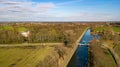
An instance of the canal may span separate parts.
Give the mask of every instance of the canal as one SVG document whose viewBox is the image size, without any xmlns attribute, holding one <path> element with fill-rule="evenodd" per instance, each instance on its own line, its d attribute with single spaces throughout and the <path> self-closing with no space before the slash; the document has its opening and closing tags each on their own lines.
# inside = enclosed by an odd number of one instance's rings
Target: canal
<svg viewBox="0 0 120 67">
<path fill-rule="evenodd" d="M 89 41 L 90 41 L 92 36 L 91 35 L 91 31 L 89 28 L 85 33 L 83 37 L 80 42 L 80 44 L 77 49 L 70 61 L 67 66 L 68 67 L 88 67 L 88 49 Z"/>
</svg>

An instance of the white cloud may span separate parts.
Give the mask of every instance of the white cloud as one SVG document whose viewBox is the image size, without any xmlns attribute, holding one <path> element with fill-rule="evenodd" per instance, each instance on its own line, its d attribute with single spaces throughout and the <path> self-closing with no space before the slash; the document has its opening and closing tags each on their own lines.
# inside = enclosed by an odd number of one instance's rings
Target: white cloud
<svg viewBox="0 0 120 67">
<path fill-rule="evenodd" d="M 39 20 L 37 19 L 42 20 L 38 18 L 40 18 L 44 19 L 42 18 L 50 16 L 49 14 L 49 10 L 54 8 L 57 6 L 53 3 L 51 2 L 47 2 L 43 3 L 45 2 L 39 3 L 30 1 L 26 2 L 28 1 L 24 1 L 20 0 L 20 1 L 15 0 L 17 1 L 13 0 L 0 0 L 0 21 L 5 21 L 9 20 L 7 21 L 11 20 L 15 21 L 14 20 L 18 21 L 17 20 L 21 21 L 24 20 L 22 21 L 27 20 L 32 20 L 30 21 L 34 20 L 32 21 L 37 20 Z"/>
<path fill-rule="evenodd" d="M 37 4 L 37 7 L 42 8 L 54 8 L 55 6 L 55 4 L 51 3 L 41 3 Z"/>
<path fill-rule="evenodd" d="M 60 3 L 59 3 L 56 5 L 62 6 L 74 3 L 84 1 L 82 0 L 70 0 L 72 1 L 67 1 Z"/>
<path fill-rule="evenodd" d="M 48 2 L 47 3 L 37 3 L 37 2 L 31 2 L 31 1 L 29 1 L 27 2 L 25 1 L 25 2 L 23 2 L 21 0 L 20 1 L 15 1 L 13 0 L 14 1 L 6 0 L 2 2 L 0 4 L 2 4 L 2 6 L 0 6 L 0 12 L 1 10 L 6 9 L 9 10 L 10 9 L 19 11 L 17 10 L 44 11 L 45 10 L 51 9 L 54 8 L 56 6 L 54 3 Z M 3 5 L 4 5 L 4 6 Z M 16 9 L 17 8 L 17 9 Z"/>
<path fill-rule="evenodd" d="M 62 11 L 57 10 L 59 11 L 56 10 L 59 9 L 59 6 L 63 6 L 74 3 L 82 1 L 83 0 L 74 0 L 61 3 L 45 2 L 34 2 L 27 0 L 0 0 L 0 21 L 88 21 L 97 20 L 95 21 L 102 20 L 104 21 L 109 20 L 114 21 L 119 19 L 120 15 L 114 15 L 106 13 L 105 14 L 101 13 L 97 13 L 85 12 L 79 12 L 73 13 L 75 12 L 69 12 L 69 10 L 65 12 L 64 13 L 64 9 L 63 12 L 61 8 L 60 10 Z"/>
<path fill-rule="evenodd" d="M 77 12 L 79 13 L 75 13 L 68 15 L 70 16 L 63 17 L 66 19 L 64 20 L 75 21 L 120 21 L 119 19 L 120 19 L 119 16 L 120 18 L 120 15 L 116 14 L 118 15 L 114 15 L 109 13 L 99 13 L 85 12 Z"/>
<path fill-rule="evenodd" d="M 47 11 L 47 10 L 55 8 L 57 6 L 53 3 L 49 2 L 50 3 L 38 3 L 35 8 L 39 10 L 40 11 Z"/>
</svg>

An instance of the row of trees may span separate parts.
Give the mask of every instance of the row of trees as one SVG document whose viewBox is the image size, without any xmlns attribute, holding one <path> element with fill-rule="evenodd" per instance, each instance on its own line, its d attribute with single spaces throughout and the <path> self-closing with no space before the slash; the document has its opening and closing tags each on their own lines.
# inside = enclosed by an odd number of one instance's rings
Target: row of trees
<svg viewBox="0 0 120 67">
<path fill-rule="evenodd" d="M 54 23 L 41 23 L 43 24 L 35 23 L 26 23 L 20 24 L 22 23 L 18 24 L 20 23 L 15 24 L 14 22 L 14 24 L 10 24 L 8 25 L 9 24 L 0 25 L 0 43 L 3 44 L 10 43 L 8 44 L 12 43 L 10 44 L 15 43 L 22 43 L 26 42 L 33 43 L 50 42 L 63 42 L 72 43 L 78 39 L 78 38 L 81 34 L 85 28 L 85 26 L 75 23 L 58 23 L 60 24 Z M 21 30 L 18 29 L 25 29 L 22 31 L 29 30 L 30 32 L 30 33 L 28 37 L 25 37 L 21 35 Z M 3 29 L 3 27 L 6 27 L 7 26 L 7 29 Z M 11 28 L 13 29 L 8 29 Z"/>
</svg>

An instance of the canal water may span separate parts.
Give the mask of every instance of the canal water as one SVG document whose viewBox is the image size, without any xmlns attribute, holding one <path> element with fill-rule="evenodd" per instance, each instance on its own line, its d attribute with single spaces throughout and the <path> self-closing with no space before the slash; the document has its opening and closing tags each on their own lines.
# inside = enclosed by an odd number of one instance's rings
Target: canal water
<svg viewBox="0 0 120 67">
<path fill-rule="evenodd" d="M 83 37 L 80 42 L 80 44 L 81 44 L 83 45 L 79 45 L 76 51 L 68 64 L 68 66 L 66 67 L 88 67 L 88 47 L 89 41 L 90 41 L 92 36 L 91 35 L 91 31 L 89 28 L 85 33 Z"/>
</svg>

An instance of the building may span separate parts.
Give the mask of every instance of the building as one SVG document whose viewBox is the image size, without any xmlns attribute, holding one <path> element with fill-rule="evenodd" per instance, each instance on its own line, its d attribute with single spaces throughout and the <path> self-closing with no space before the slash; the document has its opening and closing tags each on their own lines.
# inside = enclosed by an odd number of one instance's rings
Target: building
<svg viewBox="0 0 120 67">
<path fill-rule="evenodd" d="M 21 32 L 22 36 L 27 37 L 29 36 L 30 32 L 28 31 L 23 31 L 25 32 Z"/>
</svg>

